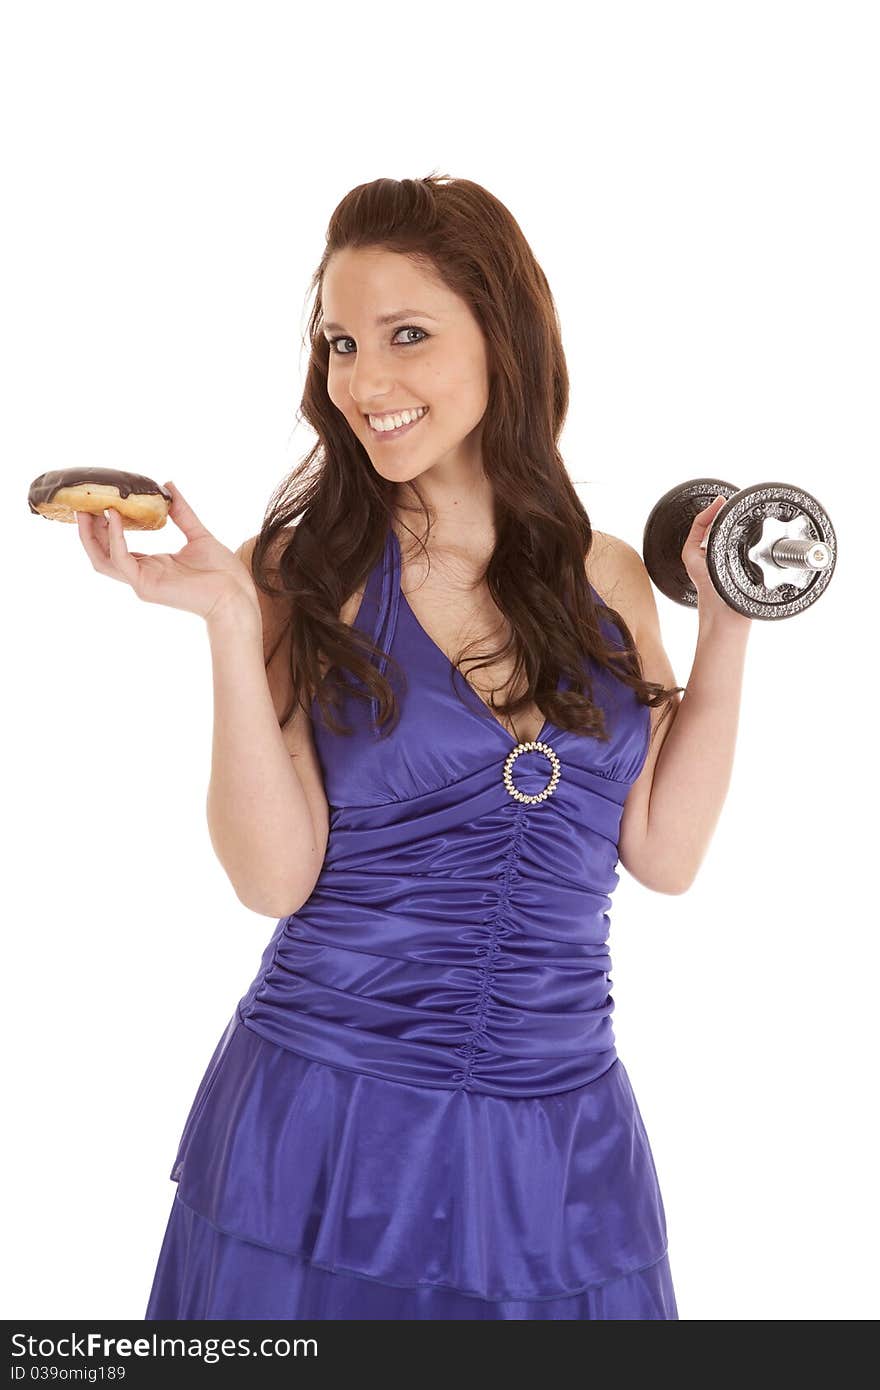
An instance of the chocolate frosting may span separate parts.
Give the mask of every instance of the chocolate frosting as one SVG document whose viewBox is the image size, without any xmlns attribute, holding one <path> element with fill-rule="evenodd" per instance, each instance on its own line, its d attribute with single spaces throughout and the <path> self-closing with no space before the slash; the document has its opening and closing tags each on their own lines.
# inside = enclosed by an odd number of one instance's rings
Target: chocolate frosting
<svg viewBox="0 0 880 1390">
<path fill-rule="evenodd" d="M 116 486 L 122 499 L 132 494 L 161 494 L 169 504 L 173 501 L 172 494 L 149 477 L 125 471 L 95 467 L 68 468 L 46 472 L 35 479 L 29 487 L 28 504 L 31 511 L 39 516 L 38 505 L 50 502 L 61 488 L 91 483 Z"/>
</svg>

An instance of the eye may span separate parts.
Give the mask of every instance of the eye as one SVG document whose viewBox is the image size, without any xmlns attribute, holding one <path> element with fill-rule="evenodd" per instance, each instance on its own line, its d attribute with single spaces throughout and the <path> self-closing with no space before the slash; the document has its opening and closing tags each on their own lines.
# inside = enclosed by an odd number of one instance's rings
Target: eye
<svg viewBox="0 0 880 1390">
<path fill-rule="evenodd" d="M 402 346 L 414 346 L 425 340 L 430 336 L 425 330 L 413 325 L 403 326 L 395 330 L 394 338 L 401 332 L 418 333 L 421 337 L 406 343 L 398 344 Z M 341 352 L 336 349 L 336 344 L 340 342 L 354 342 L 352 338 L 346 335 L 339 335 L 328 340 L 332 350 L 330 355 L 344 356 L 353 354 L 347 351 Z"/>
</svg>

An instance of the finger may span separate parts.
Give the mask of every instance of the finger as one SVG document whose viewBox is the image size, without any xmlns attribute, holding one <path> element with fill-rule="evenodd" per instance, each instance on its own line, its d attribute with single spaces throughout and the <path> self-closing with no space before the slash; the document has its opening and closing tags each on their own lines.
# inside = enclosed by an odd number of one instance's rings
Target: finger
<svg viewBox="0 0 880 1390">
<path fill-rule="evenodd" d="M 727 500 L 723 497 L 716 497 L 710 504 L 695 515 L 692 522 L 691 535 L 698 536 L 708 530 L 717 514 L 721 509 Z"/>
<path fill-rule="evenodd" d="M 97 572 L 121 582 L 131 583 L 131 579 L 119 569 L 111 553 L 109 541 L 109 533 L 110 523 L 107 516 L 103 513 L 76 513 L 85 518 L 80 527 L 83 542 L 93 567 Z M 111 514 L 114 509 L 108 508 Z"/>
<path fill-rule="evenodd" d="M 105 565 L 110 562 L 109 551 L 106 545 L 106 519 L 102 513 L 98 514 L 85 511 L 76 511 L 76 517 L 81 539 L 84 547 L 95 568 L 99 570 L 102 561 Z"/>
<path fill-rule="evenodd" d="M 138 564 L 130 555 L 125 541 L 121 514 L 111 506 L 108 510 L 108 535 L 110 559 L 116 570 L 132 587 L 136 587 L 140 572 Z"/>
<path fill-rule="evenodd" d="M 169 513 L 175 523 L 191 541 L 200 539 L 210 534 L 193 511 L 173 482 L 168 482 L 163 485 L 172 495 L 172 501 L 169 506 Z"/>
<path fill-rule="evenodd" d="M 704 553 L 708 546 L 708 532 L 716 516 L 728 500 L 722 495 L 718 495 L 708 506 L 696 513 L 693 519 L 691 528 L 683 546 L 683 552 L 693 547 Z"/>
<path fill-rule="evenodd" d="M 705 525 L 704 537 L 701 543 L 701 549 L 708 549 L 709 536 L 709 532 L 719 512 L 723 509 L 726 504 L 728 499 L 723 496 L 718 496 L 707 509 L 707 519 Z"/>
</svg>

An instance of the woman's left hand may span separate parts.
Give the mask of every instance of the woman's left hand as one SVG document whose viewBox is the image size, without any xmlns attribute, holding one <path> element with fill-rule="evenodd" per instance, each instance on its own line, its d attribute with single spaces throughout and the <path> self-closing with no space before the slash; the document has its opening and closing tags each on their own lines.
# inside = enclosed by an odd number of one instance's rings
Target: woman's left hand
<svg viewBox="0 0 880 1390">
<path fill-rule="evenodd" d="M 697 591 L 698 611 L 701 622 L 708 619 L 714 626 L 722 625 L 732 630 L 744 629 L 751 624 L 752 619 L 736 611 L 722 598 L 711 581 L 706 560 L 706 546 L 709 530 L 715 518 L 728 499 L 721 495 L 695 516 L 680 556 L 685 569 Z"/>
</svg>

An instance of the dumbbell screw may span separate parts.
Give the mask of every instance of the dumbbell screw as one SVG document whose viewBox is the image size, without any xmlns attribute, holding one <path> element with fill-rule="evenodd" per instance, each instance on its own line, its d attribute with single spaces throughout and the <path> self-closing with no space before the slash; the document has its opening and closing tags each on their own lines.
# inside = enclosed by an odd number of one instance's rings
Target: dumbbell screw
<svg viewBox="0 0 880 1390">
<path fill-rule="evenodd" d="M 783 539 L 774 543 L 771 552 L 774 563 L 780 566 L 820 570 L 827 567 L 831 559 L 830 551 L 823 543 L 804 540 Z"/>
</svg>

